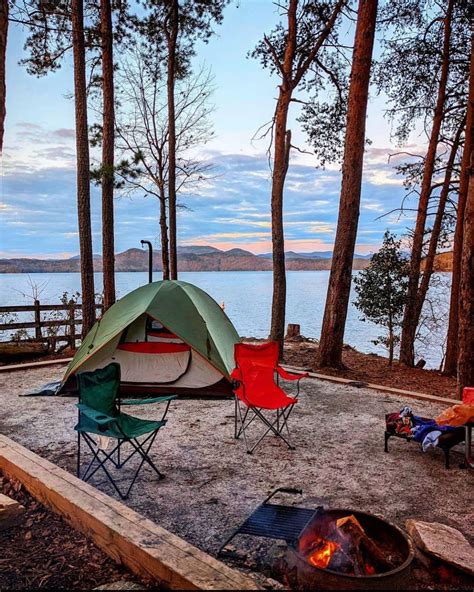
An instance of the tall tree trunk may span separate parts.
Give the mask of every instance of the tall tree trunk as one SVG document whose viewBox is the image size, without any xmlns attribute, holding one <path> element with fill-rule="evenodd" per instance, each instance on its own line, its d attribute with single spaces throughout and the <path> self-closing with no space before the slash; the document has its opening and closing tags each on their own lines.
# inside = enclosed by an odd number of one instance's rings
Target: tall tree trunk
<svg viewBox="0 0 474 592">
<path fill-rule="evenodd" d="M 115 274 L 114 247 L 114 206 L 113 202 L 114 192 L 114 134 L 115 124 L 114 101 L 113 42 L 111 0 L 101 0 L 101 30 L 102 52 L 102 81 L 103 103 L 103 133 L 102 156 L 102 240 L 103 264 L 104 312 L 115 302 Z"/>
<path fill-rule="evenodd" d="M 469 144 L 469 157 L 467 161 L 468 187 L 463 219 L 464 217 L 459 303 L 459 317 L 458 390 L 460 397 L 465 386 L 474 386 L 474 144 L 471 137 Z M 474 115 L 474 29 L 471 29 L 471 61 L 467 120 L 470 124 Z M 466 151 L 467 141 L 465 145 Z"/>
<path fill-rule="evenodd" d="M 282 358 L 283 352 L 286 300 L 286 279 L 283 218 L 283 192 L 289 161 L 289 154 L 291 143 L 291 131 L 286 129 L 289 103 L 290 97 L 288 93 L 282 90 L 280 94 L 276 116 L 275 129 L 275 142 L 271 199 L 272 227 L 273 286 L 272 309 L 270 339 L 279 342 L 280 356 Z"/>
<path fill-rule="evenodd" d="M 83 0 L 71 0 L 71 16 L 73 43 L 75 111 L 76 133 L 77 187 L 78 228 L 79 232 L 81 271 L 82 309 L 82 333 L 83 337 L 88 333 L 95 321 L 95 297 L 93 267 L 93 257 L 90 206 L 90 174 L 87 103 L 84 29 Z"/>
<path fill-rule="evenodd" d="M 0 0 L 0 155 L 3 151 L 4 125 L 6 114 L 6 52 L 8 28 L 8 15 L 9 11 L 8 0 Z"/>
<path fill-rule="evenodd" d="M 338 223 L 321 336 L 316 362 L 319 367 L 329 366 L 336 367 L 342 366 L 342 357 L 343 341 L 352 277 L 352 264 L 356 240 L 360 205 L 367 105 L 377 9 L 377 0 L 360 0 L 359 5 L 349 92 L 347 122 Z"/>
<path fill-rule="evenodd" d="M 464 129 L 465 120 L 463 120 L 462 125 L 459 127 L 453 142 L 446 167 L 445 176 L 441 190 L 437 211 L 430 238 L 427 255 L 424 260 L 424 268 L 422 277 L 418 291 L 415 314 L 415 323 L 418 325 L 421 314 L 428 290 L 433 271 L 435 258 L 436 254 L 447 201 L 449 195 L 452 173 L 456 157 L 459 147 L 461 136 Z"/>
<path fill-rule="evenodd" d="M 297 10 L 298 0 L 290 0 L 288 11 L 288 35 L 283 62 L 281 66 L 282 78 L 274 118 L 274 151 L 271 198 L 272 228 L 273 289 L 270 339 L 278 342 L 281 358 L 283 354 L 286 297 L 286 281 L 283 216 L 283 194 L 285 181 L 289 163 L 289 154 L 291 146 L 291 131 L 286 129 L 289 109 L 294 84 L 292 79 L 297 35 Z"/>
<path fill-rule="evenodd" d="M 176 65 L 176 50 L 178 30 L 178 13 L 179 9 L 178 0 L 171 0 L 169 19 L 169 29 L 167 29 L 168 54 L 167 73 L 168 128 L 169 133 L 168 148 L 169 152 L 168 159 L 168 165 L 169 169 L 168 173 L 169 211 L 169 241 L 170 263 L 170 275 L 171 279 L 177 279 L 177 235 L 176 212 L 176 134 L 175 111 L 175 87 Z"/>
<path fill-rule="evenodd" d="M 446 91 L 449 69 L 451 30 L 451 23 L 454 0 L 449 0 L 444 22 L 444 32 L 441 73 L 436 104 L 430 138 L 426 156 L 420 193 L 417 216 L 413 239 L 406 302 L 402 327 L 402 332 L 400 350 L 400 362 L 408 366 L 414 366 L 414 348 L 417 326 L 416 312 L 417 308 L 417 297 L 425 229 L 428 206 L 431 193 L 431 186 L 441 125 L 443 120 Z"/>
<path fill-rule="evenodd" d="M 464 218 L 463 245 L 461 264 L 461 274 L 459 308 L 459 343 L 458 366 L 458 393 L 461 398 L 463 388 L 467 386 L 474 386 L 474 167 L 474 155 L 471 150 L 471 163 L 469 175 L 469 185 Z"/>
<path fill-rule="evenodd" d="M 169 247 L 168 234 L 166 210 L 166 200 L 164 194 L 160 186 L 161 196 L 159 200 L 160 204 L 160 232 L 161 246 L 162 266 L 162 270 L 163 280 L 170 280 L 169 255 Z"/>
<path fill-rule="evenodd" d="M 283 198 L 284 186 L 289 163 L 289 158 L 291 146 L 291 131 L 286 129 L 289 109 L 293 91 L 298 85 L 313 62 L 317 54 L 333 28 L 339 14 L 345 4 L 346 0 L 338 0 L 333 12 L 304 60 L 299 60 L 295 69 L 298 27 L 297 16 L 298 0 L 289 0 L 288 9 L 288 30 L 284 54 L 283 63 L 278 59 L 276 50 L 265 35 L 264 39 L 281 77 L 280 90 L 273 121 L 274 125 L 274 149 L 271 202 L 272 214 L 273 289 L 272 312 L 270 338 L 279 343 L 280 357 L 283 353 L 286 297 L 286 284 L 283 215 Z"/>
<path fill-rule="evenodd" d="M 471 55 L 469 87 L 469 100 L 467 112 L 463 154 L 461 164 L 459 192 L 458 198 L 456 223 L 453 248 L 453 263 L 449 318 L 444 373 L 455 376 L 457 368 L 459 316 L 459 302 L 463 237 L 463 227 L 469 180 L 469 174 L 470 156 L 474 148 L 474 109 L 472 103 L 474 95 L 474 60 Z M 472 42 L 474 47 L 474 33 Z"/>
</svg>

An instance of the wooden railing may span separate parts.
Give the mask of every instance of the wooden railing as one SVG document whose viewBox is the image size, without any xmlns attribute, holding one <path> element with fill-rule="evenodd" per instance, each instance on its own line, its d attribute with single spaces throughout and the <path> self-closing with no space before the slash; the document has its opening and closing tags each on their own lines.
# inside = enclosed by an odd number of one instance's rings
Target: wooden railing
<svg viewBox="0 0 474 592">
<path fill-rule="evenodd" d="M 21 342 L 27 341 L 48 342 L 54 351 L 57 342 L 64 341 L 75 350 L 77 340 L 81 339 L 81 332 L 75 328 L 82 326 L 82 318 L 76 314 L 81 308 L 81 304 L 41 304 L 39 300 L 35 300 L 33 305 L 0 306 L 0 314 L 9 314 L 17 316 L 20 313 L 32 313 L 32 320 L 23 322 L 0 323 L 0 332 L 24 330 L 30 330 L 34 329 L 34 335 L 23 336 L 17 340 Z M 42 312 L 65 312 L 64 318 L 48 319 L 42 319 Z M 55 327 L 59 328 L 64 327 L 64 333 L 49 331 L 46 330 Z M 103 309 L 103 304 L 96 304 L 97 314 L 99 316 Z"/>
</svg>

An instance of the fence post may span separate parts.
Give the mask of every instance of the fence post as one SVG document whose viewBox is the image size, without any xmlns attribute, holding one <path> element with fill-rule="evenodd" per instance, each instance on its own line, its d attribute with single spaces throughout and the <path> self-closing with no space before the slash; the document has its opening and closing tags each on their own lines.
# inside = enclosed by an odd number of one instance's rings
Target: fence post
<svg viewBox="0 0 474 592">
<path fill-rule="evenodd" d="M 35 325 L 35 339 L 37 340 L 41 340 L 42 338 L 41 325 L 40 302 L 40 301 L 35 299 L 34 302 L 34 313 L 35 321 L 34 319 Z"/>
<path fill-rule="evenodd" d="M 75 307 L 73 302 L 70 306 L 69 313 L 69 322 L 70 342 L 70 346 L 74 351 L 75 347 Z"/>
</svg>

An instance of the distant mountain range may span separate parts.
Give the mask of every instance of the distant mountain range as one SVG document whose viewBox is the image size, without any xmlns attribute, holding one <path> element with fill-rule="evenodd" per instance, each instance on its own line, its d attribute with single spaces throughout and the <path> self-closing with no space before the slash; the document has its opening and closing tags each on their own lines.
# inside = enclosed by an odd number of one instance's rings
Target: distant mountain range
<svg viewBox="0 0 474 592">
<path fill-rule="evenodd" d="M 227 251 L 223 251 L 211 246 L 188 246 L 178 248 L 178 270 L 183 271 L 267 271 L 272 269 L 271 254 L 256 255 L 246 250 L 235 248 Z M 0 259 L 0 273 L 72 272 L 80 272 L 80 261 L 78 255 L 68 259 L 44 259 L 22 258 Z M 287 255 L 287 270 L 330 270 L 332 252 L 295 253 L 290 251 Z M 133 248 L 117 254 L 115 258 L 116 271 L 146 271 L 148 267 L 148 251 L 137 248 Z M 353 262 L 353 269 L 364 269 L 369 263 L 370 255 L 356 255 Z M 153 265 L 154 271 L 162 271 L 161 251 L 157 250 L 153 252 Z M 94 267 L 96 271 L 102 271 L 102 257 L 94 254 Z"/>
</svg>

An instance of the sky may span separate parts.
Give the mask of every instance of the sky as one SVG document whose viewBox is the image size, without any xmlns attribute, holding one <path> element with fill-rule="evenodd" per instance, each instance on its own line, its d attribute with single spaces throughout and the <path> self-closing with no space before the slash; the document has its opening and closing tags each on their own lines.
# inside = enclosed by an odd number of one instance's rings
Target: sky
<svg viewBox="0 0 474 592">
<path fill-rule="evenodd" d="M 271 252 L 270 202 L 271 174 L 266 153 L 267 142 L 252 140 L 259 127 L 270 120 L 274 110 L 278 80 L 246 55 L 280 18 L 272 0 L 239 0 L 225 8 L 224 21 L 208 44 L 198 44 L 195 67 L 209 66 L 214 76 L 215 91 L 212 98 L 215 108 L 211 116 L 215 137 L 200 150 L 200 157 L 213 165 L 213 176 L 191 193 L 179 197 L 185 207 L 178 212 L 178 244 L 183 245 L 210 245 L 226 250 L 236 247 L 259 253 Z M 68 57 L 59 71 L 40 79 L 30 76 L 18 62 L 22 57 L 25 32 L 13 25 L 8 36 L 7 73 L 7 112 L 4 154 L 0 196 L 0 257 L 64 258 L 76 255 L 79 251 L 75 191 L 75 157 L 72 60 Z M 314 156 L 293 151 L 285 187 L 284 210 L 286 251 L 332 250 L 337 223 L 341 175 L 339 166 L 333 165 L 323 169 L 317 167 Z M 390 142 L 390 123 L 384 119 L 385 100 L 372 90 L 368 109 L 367 136 L 372 142 L 366 148 L 359 229 L 356 251 L 364 254 L 378 250 L 386 227 L 400 234 L 412 220 L 393 214 L 380 218 L 384 214 L 398 207 L 404 194 L 402 181 L 393 168 L 398 156 L 388 162 L 388 155 L 401 150 Z M 159 249 L 158 201 L 140 194 L 126 197 L 117 193 L 115 200 L 115 240 L 116 252 L 140 246 L 140 239 L 149 239 Z M 101 253 L 100 189 L 92 186 L 91 198 L 94 253 Z M 296 121 L 298 106 L 293 104 L 290 120 L 294 143 L 305 149 L 305 138 Z M 415 136 L 410 145 L 410 152 L 422 151 L 423 137 Z M 124 56 L 115 54 L 119 65 Z"/>
</svg>

